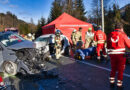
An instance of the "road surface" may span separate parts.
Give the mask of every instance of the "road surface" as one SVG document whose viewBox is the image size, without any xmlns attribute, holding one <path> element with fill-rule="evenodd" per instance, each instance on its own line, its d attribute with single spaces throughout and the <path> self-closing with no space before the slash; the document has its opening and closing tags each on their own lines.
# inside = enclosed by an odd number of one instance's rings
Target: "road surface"
<svg viewBox="0 0 130 90">
<path fill-rule="evenodd" d="M 56 60 L 52 59 L 52 60 L 46 62 L 46 69 L 47 71 L 56 75 L 58 74 L 58 77 L 51 77 L 45 78 L 44 75 L 39 76 L 30 76 L 22 77 L 18 75 L 15 77 L 9 77 L 5 79 L 5 83 L 9 85 L 9 87 L 8 86 L 7 90 L 116 90 L 116 86 L 115 88 L 110 88 L 109 85 L 109 78 L 110 69 L 110 65 L 109 61 L 107 64 L 104 62 L 98 63 L 94 60 L 80 61 L 75 60 L 71 58 L 65 57 L 63 56 L 60 60 Z M 129 86 L 130 80 L 130 65 L 127 65 L 126 68 L 124 76 L 124 90 L 130 90 L 130 84 Z M 11 88 L 10 86 L 11 85 Z"/>
</svg>

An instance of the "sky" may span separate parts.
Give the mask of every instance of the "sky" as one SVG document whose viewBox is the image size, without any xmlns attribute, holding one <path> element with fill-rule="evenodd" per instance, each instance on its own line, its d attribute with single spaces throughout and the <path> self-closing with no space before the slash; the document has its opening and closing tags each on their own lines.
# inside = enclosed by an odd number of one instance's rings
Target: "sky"
<svg viewBox="0 0 130 90">
<path fill-rule="evenodd" d="M 3 12 L 1 13 L 6 13 L 8 11 L 12 12 L 14 14 L 20 19 L 25 20 L 23 21 L 29 22 L 31 21 L 31 17 L 36 25 L 38 21 L 42 16 L 47 19 L 49 15 L 51 7 L 52 7 L 52 2 L 55 0 L 0 0 L 0 13 Z M 120 8 L 124 6 L 129 3 L 130 5 L 130 0 L 111 0 L 111 1 L 110 5 L 112 3 L 116 3 L 118 4 Z M 88 13 L 89 14 L 90 14 L 89 12 L 91 11 L 92 7 L 92 0 L 84 0 L 84 4 L 85 8 Z"/>
</svg>

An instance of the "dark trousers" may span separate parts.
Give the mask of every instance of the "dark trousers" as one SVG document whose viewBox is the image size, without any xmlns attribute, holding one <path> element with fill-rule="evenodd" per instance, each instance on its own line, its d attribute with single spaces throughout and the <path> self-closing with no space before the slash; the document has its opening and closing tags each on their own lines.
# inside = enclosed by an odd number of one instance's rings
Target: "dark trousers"
<svg viewBox="0 0 130 90">
<path fill-rule="evenodd" d="M 49 45 L 49 49 L 50 55 L 54 54 L 55 53 L 54 44 L 55 43 L 50 43 Z"/>
</svg>

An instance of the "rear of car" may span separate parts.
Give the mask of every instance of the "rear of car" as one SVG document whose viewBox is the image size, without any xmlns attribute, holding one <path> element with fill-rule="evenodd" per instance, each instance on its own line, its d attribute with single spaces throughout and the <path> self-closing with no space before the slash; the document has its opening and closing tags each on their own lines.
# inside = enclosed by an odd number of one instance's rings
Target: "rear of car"
<svg viewBox="0 0 130 90">
<path fill-rule="evenodd" d="M 37 49 L 46 48 L 44 51 L 44 52 L 48 52 L 49 50 L 49 46 L 50 40 L 49 42 L 50 38 L 51 35 L 54 40 L 55 36 L 54 34 L 45 34 L 47 35 L 43 35 L 37 38 L 34 42 L 36 45 L 36 47 Z M 68 38 L 66 36 L 62 35 L 61 34 L 62 45 L 62 49 L 61 53 L 69 54 L 69 48 L 70 44 Z"/>
</svg>

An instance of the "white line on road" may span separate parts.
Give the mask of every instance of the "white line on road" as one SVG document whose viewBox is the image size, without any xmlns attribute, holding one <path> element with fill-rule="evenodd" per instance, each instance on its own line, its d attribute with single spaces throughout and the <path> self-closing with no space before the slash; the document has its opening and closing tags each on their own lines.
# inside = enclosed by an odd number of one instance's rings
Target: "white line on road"
<svg viewBox="0 0 130 90">
<path fill-rule="evenodd" d="M 87 65 L 92 66 L 97 68 L 102 69 L 110 72 L 110 73 L 111 69 L 105 68 L 105 67 L 103 67 L 93 64 L 87 62 L 84 62 L 84 61 L 79 61 L 79 60 L 77 60 L 79 62 Z M 123 75 L 130 78 L 130 75 L 125 73 Z M 71 58 L 70 59 L 75 60 L 75 59 Z M 66 57 L 66 58 L 69 58 L 69 57 Z M 65 57 L 65 56 L 64 56 Z"/>
</svg>

